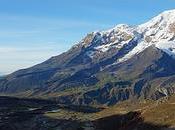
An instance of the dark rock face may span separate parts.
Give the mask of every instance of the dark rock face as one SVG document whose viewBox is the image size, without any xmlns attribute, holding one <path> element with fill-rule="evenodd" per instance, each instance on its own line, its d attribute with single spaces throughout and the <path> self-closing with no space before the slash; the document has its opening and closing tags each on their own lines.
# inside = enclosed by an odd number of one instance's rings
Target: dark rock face
<svg viewBox="0 0 175 130">
<path fill-rule="evenodd" d="M 76 55 L 78 54 L 72 54 L 72 50 L 74 53 L 74 48 L 67 52 L 57 57 L 54 57 L 43 63 L 30 68 L 25 70 L 21 70 L 9 75 L 0 81 L 0 89 L 1 93 L 17 93 L 29 91 L 29 90 L 34 92 L 37 91 L 36 96 L 38 93 L 45 92 L 51 93 L 54 91 L 59 92 L 63 91 L 68 88 L 75 88 L 78 86 L 91 88 L 96 84 L 97 84 L 103 80 L 100 77 L 101 74 L 106 73 L 111 77 L 115 79 L 115 81 L 105 81 L 105 84 L 98 88 L 91 90 L 72 95 L 71 93 L 65 96 L 58 97 L 58 101 L 59 100 L 64 103 L 79 104 L 91 104 L 95 103 L 100 104 L 106 104 L 111 105 L 121 101 L 129 99 L 142 97 L 147 98 L 157 99 L 163 96 L 170 95 L 174 93 L 174 87 L 172 87 L 174 84 L 175 64 L 175 60 L 162 51 L 158 49 L 153 46 L 151 46 L 144 51 L 138 55 L 133 57 L 125 62 L 117 64 L 111 65 L 112 62 L 113 64 L 120 53 L 109 58 L 105 60 L 101 61 L 97 64 L 89 61 L 84 65 L 80 63 L 75 63 L 77 56 L 73 59 L 72 55 Z M 62 63 L 61 57 L 64 57 L 66 62 L 67 63 Z M 81 58 L 78 56 L 79 60 Z M 162 78 L 165 80 L 160 80 Z M 172 84 L 170 88 L 170 83 Z"/>
</svg>

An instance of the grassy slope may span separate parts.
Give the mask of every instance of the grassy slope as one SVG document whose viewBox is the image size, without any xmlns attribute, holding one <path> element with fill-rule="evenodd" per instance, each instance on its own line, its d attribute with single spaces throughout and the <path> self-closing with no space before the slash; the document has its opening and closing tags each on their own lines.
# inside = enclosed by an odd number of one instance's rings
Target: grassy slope
<svg viewBox="0 0 175 130">
<path fill-rule="evenodd" d="M 46 113 L 45 115 L 52 118 L 61 119 L 75 119 L 83 121 L 94 120 L 101 118 L 119 114 L 125 114 L 131 111 L 139 111 L 143 114 L 140 115 L 143 117 L 144 121 L 149 123 L 150 122 L 154 124 L 158 124 L 171 126 L 175 126 L 175 95 L 167 99 L 161 99 L 157 101 L 140 101 L 139 103 L 135 103 L 130 101 L 123 102 L 117 105 L 107 108 L 100 112 L 96 113 L 89 114 L 81 113 L 70 111 L 62 110 L 56 113 Z"/>
</svg>

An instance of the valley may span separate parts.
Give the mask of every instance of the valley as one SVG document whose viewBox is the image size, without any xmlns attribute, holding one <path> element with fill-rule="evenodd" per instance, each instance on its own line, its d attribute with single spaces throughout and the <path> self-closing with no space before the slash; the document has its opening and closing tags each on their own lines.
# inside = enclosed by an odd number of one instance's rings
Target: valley
<svg viewBox="0 0 175 130">
<path fill-rule="evenodd" d="M 170 96 L 172 97 L 162 99 L 157 101 L 146 100 L 138 102 L 128 101 L 123 102 L 113 106 L 107 107 L 96 108 L 94 107 L 87 109 L 87 107 L 79 106 L 74 110 L 75 106 L 71 106 L 67 107 L 68 106 L 58 104 L 54 101 L 37 99 L 24 99 L 8 97 L 0 97 L 0 126 L 1 130 L 19 130 L 23 129 L 28 130 L 115 130 L 113 129 L 120 130 L 133 130 L 137 129 L 141 130 L 145 130 L 149 129 L 154 130 L 173 130 L 175 126 L 175 96 Z"/>
</svg>

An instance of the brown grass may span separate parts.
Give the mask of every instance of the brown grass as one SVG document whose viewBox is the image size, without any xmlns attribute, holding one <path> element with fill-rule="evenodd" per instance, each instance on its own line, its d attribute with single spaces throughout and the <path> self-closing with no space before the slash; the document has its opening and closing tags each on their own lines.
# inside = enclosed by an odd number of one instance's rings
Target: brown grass
<svg viewBox="0 0 175 130">
<path fill-rule="evenodd" d="M 118 104 L 111 107 L 106 107 L 103 111 L 95 113 L 87 114 L 79 112 L 68 111 L 66 110 L 61 110 L 60 112 L 56 113 L 46 113 L 45 115 L 52 118 L 61 119 L 75 119 L 84 121 L 91 120 L 91 121 L 96 120 L 100 118 L 106 117 L 119 114 L 125 114 L 131 111 L 138 111 L 142 113 L 143 114 L 141 114 L 145 122 L 150 122 L 154 124 L 166 125 L 171 126 L 175 126 L 175 95 L 167 99 L 162 99 L 158 101 L 154 101 L 148 100 L 141 101 L 136 103 L 131 101 L 126 101 Z"/>
</svg>

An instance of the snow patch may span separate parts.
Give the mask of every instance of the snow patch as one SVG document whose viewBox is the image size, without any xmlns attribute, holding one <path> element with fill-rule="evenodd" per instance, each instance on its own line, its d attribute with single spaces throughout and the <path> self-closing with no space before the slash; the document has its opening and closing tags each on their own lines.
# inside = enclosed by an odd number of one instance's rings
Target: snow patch
<svg viewBox="0 0 175 130">
<path fill-rule="evenodd" d="M 91 58 L 93 58 L 95 53 L 94 51 L 89 51 L 85 53 Z"/>
<path fill-rule="evenodd" d="M 165 42 L 155 44 L 156 47 L 162 50 L 171 56 L 175 58 L 175 42 L 171 41 L 172 42 L 167 42 L 163 43 Z"/>
</svg>

